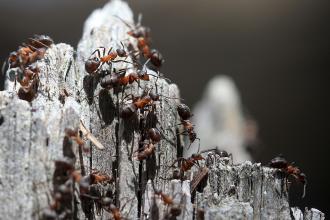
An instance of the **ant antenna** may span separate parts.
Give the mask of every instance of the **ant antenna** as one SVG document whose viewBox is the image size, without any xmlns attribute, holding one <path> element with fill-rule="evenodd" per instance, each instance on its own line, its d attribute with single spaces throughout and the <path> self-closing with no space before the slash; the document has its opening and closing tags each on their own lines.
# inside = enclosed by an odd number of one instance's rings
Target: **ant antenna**
<svg viewBox="0 0 330 220">
<path fill-rule="evenodd" d="M 123 22 L 126 26 L 132 29 L 133 29 L 133 26 L 131 25 L 123 19 L 117 15 L 115 15 L 113 16 Z"/>
<path fill-rule="evenodd" d="M 120 43 L 123 49 L 125 49 L 125 47 L 122 41 L 120 41 Z"/>
</svg>

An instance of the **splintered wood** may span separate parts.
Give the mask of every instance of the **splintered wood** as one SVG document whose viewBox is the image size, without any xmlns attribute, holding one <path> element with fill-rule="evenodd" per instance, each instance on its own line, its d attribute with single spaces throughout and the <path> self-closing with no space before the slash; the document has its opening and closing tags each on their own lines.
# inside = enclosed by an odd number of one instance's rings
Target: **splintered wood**
<svg viewBox="0 0 330 220">
<path fill-rule="evenodd" d="M 0 92 L 0 219 L 183 219 L 292 219 L 324 219 L 324 214 L 316 209 L 301 211 L 297 208 L 289 208 L 286 178 L 277 174 L 278 170 L 247 162 L 235 165 L 231 163 L 232 159 L 226 154 L 220 155 L 215 152 L 190 155 L 186 158 L 182 158 L 182 147 L 187 147 L 198 138 L 189 119 L 192 115 L 188 107 L 180 104 L 178 87 L 166 80 L 166 75 L 158 70 L 163 63 L 160 52 L 150 48 L 149 39 L 149 29 L 134 21 L 132 12 L 125 1 L 113 0 L 100 9 L 95 10 L 87 19 L 84 25 L 83 34 L 75 52 L 71 46 L 64 44 L 49 44 L 38 59 L 33 60 L 38 67 L 38 72 L 26 78 L 39 82 L 35 95 L 29 103 L 17 97 L 17 82 L 6 80 L 6 91 Z M 16 81 L 22 67 L 9 68 L 6 74 L 14 74 Z M 33 54 L 40 55 L 38 50 L 31 47 L 28 54 L 29 60 Z M 189 136 L 185 144 L 186 135 L 177 135 L 183 133 Z"/>
</svg>

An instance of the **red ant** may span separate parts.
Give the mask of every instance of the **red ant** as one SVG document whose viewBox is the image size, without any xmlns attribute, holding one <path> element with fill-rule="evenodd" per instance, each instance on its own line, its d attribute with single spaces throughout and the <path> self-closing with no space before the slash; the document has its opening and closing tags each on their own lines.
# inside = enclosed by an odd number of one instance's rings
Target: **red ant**
<svg viewBox="0 0 330 220">
<path fill-rule="evenodd" d="M 163 202 L 167 205 L 173 205 L 174 203 L 174 202 L 173 198 L 166 194 L 165 194 L 160 190 L 156 190 L 155 189 L 154 194 L 160 196 Z"/>
<path fill-rule="evenodd" d="M 186 158 L 180 157 L 182 158 L 177 158 L 177 160 L 170 166 L 172 166 L 177 162 L 181 162 L 180 167 L 180 171 L 183 172 L 189 171 L 194 165 L 200 166 L 199 165 L 198 161 L 203 160 L 204 160 L 204 157 L 200 154 L 192 154 L 191 157 Z"/>
<path fill-rule="evenodd" d="M 13 52 L 9 54 L 8 62 L 10 66 L 10 68 L 19 67 L 22 69 L 27 65 L 36 61 L 37 60 L 42 59 L 45 53 L 47 48 L 52 44 L 53 44 L 53 40 L 49 37 L 45 35 L 35 35 L 34 38 L 29 38 L 28 40 L 29 44 L 27 46 L 24 42 L 23 44 L 23 48 L 21 45 L 17 51 L 18 52 Z"/>
<path fill-rule="evenodd" d="M 39 68 L 35 65 L 31 65 L 26 68 L 25 68 L 23 72 L 22 77 L 16 76 L 15 83 L 15 85 L 17 80 L 19 82 L 21 86 L 19 90 L 18 91 L 18 97 L 23 100 L 30 102 L 34 99 L 37 93 L 39 84 Z"/>
<path fill-rule="evenodd" d="M 138 109 L 142 109 L 142 111 L 145 107 L 153 105 L 153 102 L 158 100 L 159 97 L 152 94 L 150 97 L 150 92 L 146 92 L 146 91 L 140 96 L 134 97 L 134 95 L 132 94 L 127 96 L 131 96 L 132 98 L 132 103 L 126 104 L 120 109 L 120 117 L 124 118 L 130 118 Z"/>
<path fill-rule="evenodd" d="M 177 106 L 177 111 L 179 115 L 181 120 L 181 124 L 182 124 L 185 130 L 185 131 L 177 135 L 184 134 L 188 134 L 188 135 L 190 142 L 189 148 L 192 143 L 197 139 L 200 140 L 197 136 L 196 132 L 194 130 L 194 124 L 188 119 L 193 116 L 192 115 L 192 114 L 189 107 L 188 106 L 184 104 L 181 104 Z M 199 151 L 200 146 L 199 144 L 198 151 Z"/>
<path fill-rule="evenodd" d="M 306 197 L 305 196 L 305 191 L 307 182 L 306 175 L 300 171 L 300 169 L 292 164 L 288 163 L 286 159 L 281 156 L 279 156 L 272 159 L 269 164 L 270 167 L 280 169 L 288 175 L 286 176 L 292 176 L 297 180 L 301 182 L 304 186 L 302 198 Z"/>
<path fill-rule="evenodd" d="M 15 87 L 17 81 L 23 86 L 19 89 L 18 94 L 19 98 L 30 102 L 34 99 L 37 93 L 38 88 L 39 84 L 39 68 L 35 65 L 29 65 L 29 64 L 33 63 L 38 60 L 43 58 L 47 48 L 52 44 L 53 44 L 53 40 L 49 37 L 45 35 L 35 35 L 34 38 L 29 38 L 28 41 L 29 44 L 27 46 L 24 42 L 22 47 L 21 45 L 18 50 L 11 53 L 10 54 L 8 59 L 9 67 L 10 68 L 20 67 L 17 72 L 17 76 L 15 76 Z M 26 67 L 28 65 L 30 66 Z"/>
<path fill-rule="evenodd" d="M 139 20 L 138 24 L 133 27 L 125 21 L 119 17 L 116 18 L 118 18 L 127 26 L 131 29 L 131 30 L 127 32 L 127 34 L 137 39 L 137 44 L 139 51 L 146 59 L 150 59 L 151 63 L 157 68 L 159 69 L 162 65 L 164 61 L 163 57 L 158 50 L 154 49 L 150 49 L 150 28 L 145 27 L 140 24 L 141 22 L 141 16 L 139 16 Z"/>
<path fill-rule="evenodd" d="M 157 128 L 149 128 L 147 132 L 147 136 L 150 142 L 143 145 L 142 149 L 137 150 L 135 155 L 134 158 L 141 161 L 142 160 L 146 159 L 151 156 L 154 152 L 156 148 L 155 145 L 156 143 L 160 142 L 161 138 L 161 134 Z"/>
<path fill-rule="evenodd" d="M 144 160 L 151 156 L 154 152 L 156 148 L 154 144 L 152 143 L 148 143 L 150 144 L 145 144 L 143 148 L 142 149 L 142 150 L 139 149 L 136 153 L 134 157 L 135 159 L 140 160 L 138 161 Z"/>
<path fill-rule="evenodd" d="M 104 47 L 100 47 L 95 50 L 91 55 L 89 59 L 85 62 L 85 68 L 86 72 L 90 74 L 94 74 L 100 70 L 102 66 L 106 63 L 109 65 L 116 62 L 124 62 L 132 64 L 134 64 L 125 60 L 114 60 L 118 57 L 123 57 L 127 58 L 129 56 L 128 55 L 124 49 L 124 46 L 121 41 L 121 43 L 123 47 L 123 49 L 117 49 L 114 51 L 112 51 L 112 46 L 109 50 L 107 54 L 106 52 L 106 48 Z"/>
<path fill-rule="evenodd" d="M 127 97 L 131 95 L 132 103 L 126 104 L 120 109 L 120 117 L 124 118 L 125 119 L 129 118 L 139 109 L 144 110 L 146 107 L 151 106 L 155 107 L 154 103 L 155 101 L 159 101 L 161 96 L 169 99 L 171 99 L 169 98 L 176 99 L 178 98 L 171 97 L 167 97 L 151 91 L 152 88 L 148 89 L 145 89 L 145 90 L 141 96 L 137 96 L 136 98 L 133 94 L 126 96 L 123 100 Z"/>
<path fill-rule="evenodd" d="M 122 70 L 115 74 L 107 75 L 101 80 L 100 85 L 104 88 L 110 88 L 118 86 L 125 86 L 134 82 L 137 82 L 139 85 L 139 80 L 149 81 L 150 79 L 149 75 L 151 75 L 143 71 L 139 71 L 131 73 L 125 76 L 126 72 L 126 70 Z"/>
</svg>

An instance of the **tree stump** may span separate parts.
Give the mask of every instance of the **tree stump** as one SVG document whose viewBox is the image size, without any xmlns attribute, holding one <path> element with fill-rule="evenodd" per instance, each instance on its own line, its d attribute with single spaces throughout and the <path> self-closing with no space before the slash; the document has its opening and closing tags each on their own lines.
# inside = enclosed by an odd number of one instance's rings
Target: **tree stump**
<svg viewBox="0 0 330 220">
<path fill-rule="evenodd" d="M 111 195 L 113 204 L 120 208 L 123 217 L 131 219 L 194 219 L 238 219 L 324 219 L 324 214 L 315 209 L 306 210 L 304 214 L 297 208 L 290 208 L 288 202 L 288 189 L 284 183 L 285 178 L 276 176 L 276 170 L 247 162 L 236 165 L 229 164 L 229 158 L 221 158 L 215 154 L 208 154 L 206 163 L 201 165 L 207 171 L 208 177 L 207 185 L 203 191 L 198 187 L 199 192 L 191 192 L 191 180 L 200 169 L 194 168 L 187 180 L 172 179 L 172 164 L 177 158 L 182 156 L 182 149 L 185 143 L 182 136 L 176 135 L 181 129 L 176 109 L 179 99 L 179 91 L 176 85 L 169 82 L 150 69 L 146 70 L 152 76 L 149 82 L 134 83 L 123 89 L 103 89 L 100 85 L 100 75 L 88 75 L 85 71 L 85 61 L 97 47 L 122 48 L 121 42 L 137 47 L 136 39 L 128 36 L 127 32 L 134 26 L 133 15 L 127 4 L 119 0 L 113 0 L 100 9 L 95 10 L 85 22 L 82 38 L 77 46 L 77 52 L 70 46 L 62 43 L 52 45 L 47 51 L 44 58 L 37 63 L 40 69 L 40 84 L 37 97 L 30 103 L 17 98 L 17 85 L 10 81 L 6 80 L 6 91 L 0 92 L 0 219 L 42 219 L 45 212 L 52 202 L 58 174 L 57 165 L 68 159 L 84 177 L 97 170 L 112 177 L 115 182 L 106 184 L 95 184 L 92 191 L 97 195 Z M 71 193 L 64 205 L 68 211 L 65 219 L 106 219 L 113 218 L 113 213 L 98 209 L 97 204 L 92 198 L 82 196 L 77 184 L 73 183 Z M 125 101 L 126 95 L 131 94 L 137 95 L 142 93 L 146 87 L 157 90 L 164 98 L 156 103 L 155 111 L 143 112 L 128 120 L 120 119 L 119 110 Z M 148 128 L 156 128 L 160 131 L 162 138 L 153 155 L 146 160 L 138 161 L 133 157 L 139 147 L 140 137 Z M 105 148 L 100 150 L 84 135 L 84 149 L 76 143 L 68 141 L 68 130 L 78 131 L 83 124 Z M 173 198 L 173 204 L 165 205 L 160 196 L 155 195 L 154 188 Z M 118 62 L 111 66 L 117 69 L 127 68 L 134 72 L 133 64 Z M 7 75 L 18 70 L 13 68 L 6 71 Z M 65 89 L 68 96 L 63 99 L 61 95 Z M 175 207 L 178 215 L 174 217 Z M 104 64 L 103 69 L 109 68 Z"/>
</svg>

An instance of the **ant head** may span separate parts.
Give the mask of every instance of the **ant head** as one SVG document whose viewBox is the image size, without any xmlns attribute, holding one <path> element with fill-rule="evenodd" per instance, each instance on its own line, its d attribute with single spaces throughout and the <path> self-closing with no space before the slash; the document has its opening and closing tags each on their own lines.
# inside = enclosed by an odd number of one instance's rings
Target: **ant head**
<svg viewBox="0 0 330 220">
<path fill-rule="evenodd" d="M 128 105 L 124 105 L 120 110 L 120 114 L 119 112 L 121 118 L 126 119 L 131 118 L 129 117 L 133 117 L 131 116 L 136 112 L 137 108 L 134 104 L 126 104 Z"/>
<path fill-rule="evenodd" d="M 123 49 L 116 49 L 116 52 L 119 57 L 126 57 L 127 55 L 126 51 Z"/>
<path fill-rule="evenodd" d="M 85 63 L 85 69 L 87 73 L 91 74 L 93 73 L 97 70 L 100 65 L 100 60 L 98 58 L 94 57 L 93 58 L 89 58 Z"/>
</svg>

